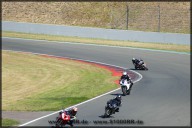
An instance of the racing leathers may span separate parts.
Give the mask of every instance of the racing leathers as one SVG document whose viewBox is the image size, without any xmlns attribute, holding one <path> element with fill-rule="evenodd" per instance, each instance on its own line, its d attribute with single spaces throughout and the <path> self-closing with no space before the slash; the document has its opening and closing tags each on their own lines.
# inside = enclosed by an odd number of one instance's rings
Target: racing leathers
<svg viewBox="0 0 192 128">
<path fill-rule="evenodd" d="M 134 64 L 136 69 L 138 69 L 136 68 L 140 66 L 145 63 L 144 62 L 142 59 L 141 59 L 134 59 L 136 60 L 132 60 L 133 64 Z"/>
</svg>

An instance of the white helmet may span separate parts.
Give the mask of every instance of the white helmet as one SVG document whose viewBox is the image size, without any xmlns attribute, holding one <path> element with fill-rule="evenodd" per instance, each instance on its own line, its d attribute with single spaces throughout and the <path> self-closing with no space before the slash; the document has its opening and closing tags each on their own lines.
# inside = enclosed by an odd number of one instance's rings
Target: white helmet
<svg viewBox="0 0 192 128">
<path fill-rule="evenodd" d="M 123 75 L 127 75 L 127 72 L 125 71 L 124 70 Z"/>
<path fill-rule="evenodd" d="M 132 60 L 135 60 L 135 58 L 132 58 Z"/>
</svg>

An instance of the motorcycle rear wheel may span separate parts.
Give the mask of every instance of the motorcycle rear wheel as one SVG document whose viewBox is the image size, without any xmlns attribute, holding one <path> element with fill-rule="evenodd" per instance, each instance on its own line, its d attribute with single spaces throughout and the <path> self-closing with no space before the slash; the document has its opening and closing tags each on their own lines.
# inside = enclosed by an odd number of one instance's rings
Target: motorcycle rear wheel
<svg viewBox="0 0 192 128">
<path fill-rule="evenodd" d="M 58 118 L 55 125 L 57 126 L 55 127 L 62 127 L 63 126 L 62 121 L 62 119 Z"/>
</svg>

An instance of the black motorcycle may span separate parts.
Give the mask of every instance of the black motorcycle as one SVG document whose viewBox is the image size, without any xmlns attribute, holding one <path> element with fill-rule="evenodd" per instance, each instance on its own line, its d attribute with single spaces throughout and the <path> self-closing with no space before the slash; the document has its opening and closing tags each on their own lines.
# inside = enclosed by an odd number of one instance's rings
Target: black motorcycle
<svg viewBox="0 0 192 128">
<path fill-rule="evenodd" d="M 106 106 L 105 107 L 105 112 L 104 117 L 110 117 L 113 113 L 114 115 L 116 111 L 117 113 L 119 109 L 119 105 L 117 104 L 118 103 L 113 100 L 109 100 L 111 101 L 108 101 Z"/>
<path fill-rule="evenodd" d="M 143 62 L 143 64 L 136 64 L 132 63 L 135 65 L 135 69 L 146 70 L 148 70 L 147 66 L 146 68 L 146 63 Z"/>
</svg>

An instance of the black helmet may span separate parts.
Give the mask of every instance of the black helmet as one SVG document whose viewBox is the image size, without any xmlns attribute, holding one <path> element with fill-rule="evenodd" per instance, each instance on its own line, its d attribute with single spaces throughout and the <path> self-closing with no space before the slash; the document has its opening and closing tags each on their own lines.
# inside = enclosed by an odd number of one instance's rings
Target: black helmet
<svg viewBox="0 0 192 128">
<path fill-rule="evenodd" d="M 116 98 L 118 101 L 121 101 L 121 95 L 117 95 Z"/>
</svg>

